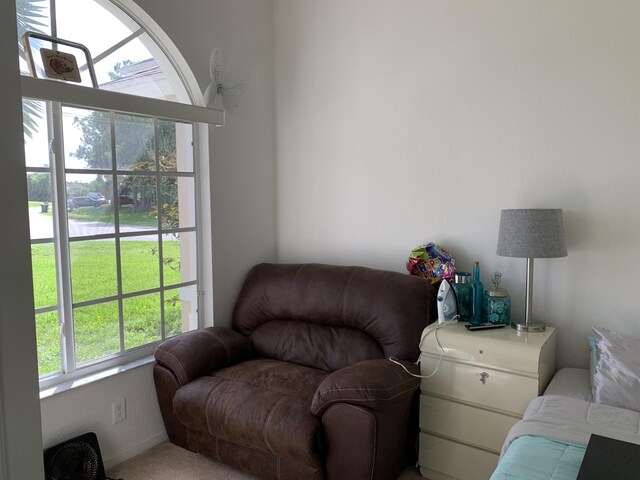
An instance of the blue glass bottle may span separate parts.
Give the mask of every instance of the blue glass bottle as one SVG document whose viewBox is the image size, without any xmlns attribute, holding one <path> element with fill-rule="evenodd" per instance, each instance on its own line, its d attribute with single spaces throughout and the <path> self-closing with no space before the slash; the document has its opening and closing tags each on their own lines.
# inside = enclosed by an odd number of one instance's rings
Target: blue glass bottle
<svg viewBox="0 0 640 480">
<path fill-rule="evenodd" d="M 480 278 L 480 268 L 479 263 L 477 260 L 474 265 L 473 274 L 471 285 L 471 317 L 468 323 L 475 324 L 479 324 L 483 322 L 484 288 Z"/>
<path fill-rule="evenodd" d="M 471 275 L 467 272 L 455 272 L 454 279 L 452 286 L 456 294 L 458 309 L 459 320 L 465 322 L 470 320 L 471 316 L 471 299 L 472 301 L 471 292 Z"/>
</svg>

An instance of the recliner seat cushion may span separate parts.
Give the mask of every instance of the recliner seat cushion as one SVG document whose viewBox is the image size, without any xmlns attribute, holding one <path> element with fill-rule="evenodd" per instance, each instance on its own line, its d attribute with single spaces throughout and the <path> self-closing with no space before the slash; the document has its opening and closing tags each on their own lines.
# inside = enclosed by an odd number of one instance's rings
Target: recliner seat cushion
<svg viewBox="0 0 640 480">
<path fill-rule="evenodd" d="M 173 408 L 176 418 L 188 429 L 205 432 L 220 439 L 294 460 L 315 467 L 322 465 L 322 429 L 320 419 L 311 413 L 310 407 L 314 392 L 327 374 L 320 370 L 270 359 L 256 359 L 214 372 L 211 376 L 200 377 L 179 389 L 174 397 Z"/>
</svg>

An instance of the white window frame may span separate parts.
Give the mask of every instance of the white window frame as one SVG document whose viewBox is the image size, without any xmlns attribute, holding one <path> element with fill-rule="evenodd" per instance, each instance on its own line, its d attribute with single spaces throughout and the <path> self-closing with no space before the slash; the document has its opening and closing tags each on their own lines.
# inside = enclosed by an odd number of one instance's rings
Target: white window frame
<svg viewBox="0 0 640 480">
<path fill-rule="evenodd" d="M 131 0 L 94 0 L 117 16 L 128 15 L 142 27 L 130 36 L 129 40 L 140 35 L 142 31 L 146 32 L 174 66 L 172 74 L 177 75 L 192 104 L 181 103 L 114 92 L 54 81 L 23 76 L 20 81 L 23 97 L 93 110 L 104 110 L 131 115 L 142 115 L 193 124 L 194 170 L 195 174 L 198 259 L 198 328 L 212 322 L 212 308 L 213 288 L 212 282 L 211 217 L 208 154 L 208 126 L 225 126 L 224 111 L 198 106 L 203 104 L 202 94 L 190 69 L 171 41 L 147 14 Z M 99 360 L 75 371 L 58 373 L 41 377 L 40 384 L 41 394 L 48 392 L 45 396 L 60 391 L 59 386 L 84 384 L 89 377 L 99 378 L 102 372 L 125 369 L 125 365 L 135 366 L 147 360 L 153 349 L 152 343 L 148 348 L 142 347 L 118 354 L 105 360 Z M 66 205 L 65 192 L 58 192 L 56 199 L 57 205 Z M 66 240 L 59 235 L 58 222 L 54 222 L 56 242 Z M 49 169 L 55 181 L 56 169 L 64 174 L 64 166 Z M 57 164 L 62 164 L 62 152 L 56 152 Z M 68 268 L 68 264 L 62 264 L 57 268 Z"/>
<path fill-rule="evenodd" d="M 122 114 L 141 115 L 195 124 L 224 125 L 224 111 L 155 99 L 135 96 L 47 80 L 25 77 L 21 77 L 23 97 L 93 110 L 107 110 Z M 65 372 L 48 375 L 41 378 L 40 387 L 44 389 L 125 363 L 138 361 L 151 354 L 155 343 L 122 352 L 103 360 L 99 359 L 77 370 L 72 367 Z M 62 256 L 57 268 L 65 271 L 62 276 L 69 279 L 68 264 L 68 237 L 65 231 L 66 219 L 66 209 L 62 208 L 57 212 L 58 218 L 54 225 L 54 237 L 58 243 Z M 63 337 L 67 347 L 62 350 L 62 365 L 75 365 L 72 325 L 60 319 L 64 326 Z M 57 146 L 54 152 L 56 161 L 52 170 L 54 184 L 61 184 L 55 178 L 65 174 L 61 140 L 54 142 Z M 64 282 L 57 282 L 63 297 L 59 310 L 72 308 L 71 291 L 64 287 Z M 56 205 L 66 205 L 66 192 L 58 187 L 56 194 Z M 202 327 L 201 307 L 203 292 L 199 284 L 198 299 L 198 328 Z M 198 128 L 194 128 L 194 156 L 196 160 L 201 157 L 198 147 Z M 196 183 L 196 209 L 203 202 Z M 197 160 L 194 165 L 194 177 L 197 182 L 200 177 Z M 59 128 L 54 121 L 54 137 L 61 139 L 61 132 L 55 132 Z M 198 241 L 198 258 L 200 258 L 202 241 Z M 203 238 L 203 230 L 200 225 L 196 232 Z M 201 217 L 201 212 L 196 211 L 197 222 Z M 65 351 L 71 358 L 64 358 Z M 199 271 L 203 262 L 198 262 Z M 198 280 L 203 277 L 198 271 Z M 62 315 L 69 317 L 67 312 Z"/>
</svg>

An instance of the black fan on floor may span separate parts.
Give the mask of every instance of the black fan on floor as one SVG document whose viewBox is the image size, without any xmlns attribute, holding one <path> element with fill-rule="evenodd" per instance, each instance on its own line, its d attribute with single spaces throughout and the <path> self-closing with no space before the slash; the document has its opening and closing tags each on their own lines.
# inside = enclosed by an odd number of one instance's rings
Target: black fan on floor
<svg viewBox="0 0 640 480">
<path fill-rule="evenodd" d="M 44 453 L 45 475 L 45 480 L 105 480 L 105 471 L 96 435 L 92 431 L 47 449 Z"/>
</svg>

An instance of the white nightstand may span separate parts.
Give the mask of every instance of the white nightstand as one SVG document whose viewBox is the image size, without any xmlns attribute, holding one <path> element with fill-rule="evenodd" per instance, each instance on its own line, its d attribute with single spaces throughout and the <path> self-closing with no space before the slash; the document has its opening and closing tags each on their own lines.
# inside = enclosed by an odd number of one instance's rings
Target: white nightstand
<svg viewBox="0 0 640 480">
<path fill-rule="evenodd" d="M 419 460 L 421 474 L 431 480 L 487 480 L 497 465 L 502 444 L 511 426 L 521 418 L 530 400 L 543 392 L 555 371 L 555 355 L 556 333 L 554 328 L 548 327 L 545 332 L 520 334 L 509 326 L 496 330 L 467 331 L 464 322 L 438 329 L 436 342 L 435 323 L 425 329 L 421 346 L 421 375 L 429 375 L 435 370 L 442 353 L 437 340 L 445 351 L 435 375 L 421 382 Z"/>
</svg>

